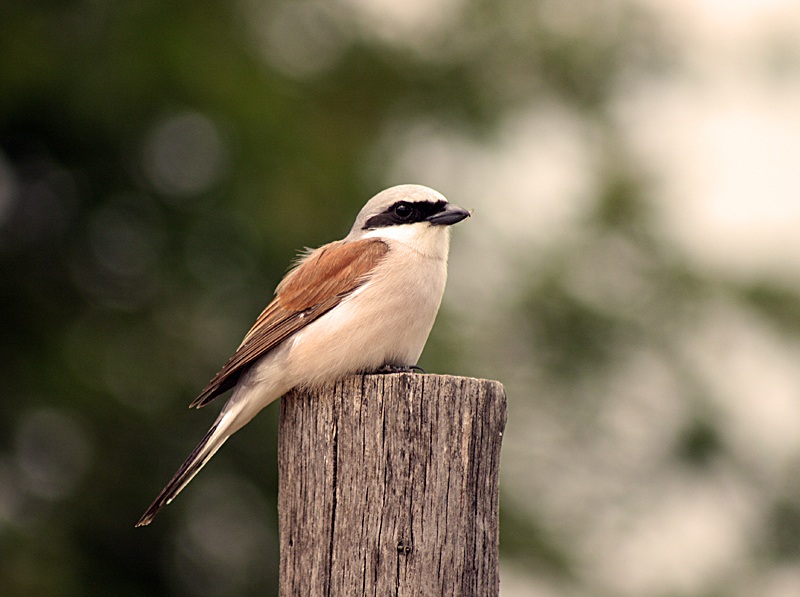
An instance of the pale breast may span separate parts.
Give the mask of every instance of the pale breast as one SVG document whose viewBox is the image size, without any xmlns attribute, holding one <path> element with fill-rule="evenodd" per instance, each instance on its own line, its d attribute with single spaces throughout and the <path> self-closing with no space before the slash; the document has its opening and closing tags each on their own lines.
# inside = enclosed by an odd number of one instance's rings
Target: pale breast
<svg viewBox="0 0 800 597">
<path fill-rule="evenodd" d="M 376 274 L 365 284 L 331 311 L 296 334 L 290 342 L 286 374 L 289 385 L 316 385 L 353 372 L 374 370 L 384 364 L 414 365 L 420 356 L 432 327 L 441 302 L 446 280 L 446 260 L 421 256 L 412 249 L 401 244 L 392 243 L 392 249 Z"/>
</svg>

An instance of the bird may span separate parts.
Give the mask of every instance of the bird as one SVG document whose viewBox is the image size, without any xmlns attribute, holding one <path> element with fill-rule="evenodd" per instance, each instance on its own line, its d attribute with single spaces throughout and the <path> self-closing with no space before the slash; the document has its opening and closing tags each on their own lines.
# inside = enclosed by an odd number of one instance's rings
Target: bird
<svg viewBox="0 0 800 597">
<path fill-rule="evenodd" d="M 189 406 L 201 408 L 229 390 L 233 390 L 210 429 L 136 523 L 137 527 L 148 525 L 162 508 L 171 502 L 188 484 L 232 434 L 248 423 L 259 411 L 293 389 L 311 389 L 354 374 L 414 371 L 437 315 L 445 288 L 450 240 L 450 226 L 470 216 L 471 212 L 448 202 L 441 193 L 422 185 L 402 184 L 380 192 L 363 205 L 347 237 L 301 254 L 295 265 L 276 287 L 274 299 L 266 306 L 231 357 Z"/>
</svg>

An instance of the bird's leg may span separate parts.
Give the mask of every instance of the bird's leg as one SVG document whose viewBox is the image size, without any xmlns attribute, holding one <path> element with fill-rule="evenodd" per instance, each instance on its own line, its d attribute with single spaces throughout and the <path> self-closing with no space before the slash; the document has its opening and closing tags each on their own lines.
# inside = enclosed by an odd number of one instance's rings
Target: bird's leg
<svg viewBox="0 0 800 597">
<path fill-rule="evenodd" d="M 384 364 L 373 373 L 379 374 L 402 373 L 413 373 L 411 372 L 425 373 L 423 369 L 417 365 L 402 365 Z"/>
</svg>

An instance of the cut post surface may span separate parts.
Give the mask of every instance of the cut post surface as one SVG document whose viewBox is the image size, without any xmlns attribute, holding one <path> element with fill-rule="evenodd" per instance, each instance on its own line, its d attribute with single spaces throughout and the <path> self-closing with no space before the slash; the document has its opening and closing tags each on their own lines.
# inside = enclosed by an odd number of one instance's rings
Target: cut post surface
<svg viewBox="0 0 800 597">
<path fill-rule="evenodd" d="M 293 392 L 282 397 L 280 411 L 279 454 L 280 589 L 282 597 L 297 596 L 496 596 L 499 592 L 498 490 L 500 446 L 506 419 L 506 398 L 500 382 L 459 377 L 402 373 L 398 374 L 355 376 L 317 390 Z"/>
</svg>

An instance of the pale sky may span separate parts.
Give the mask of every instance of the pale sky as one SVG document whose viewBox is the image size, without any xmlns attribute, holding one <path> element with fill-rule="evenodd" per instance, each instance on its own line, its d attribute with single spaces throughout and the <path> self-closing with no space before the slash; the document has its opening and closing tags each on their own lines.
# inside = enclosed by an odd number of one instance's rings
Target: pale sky
<svg viewBox="0 0 800 597">
<path fill-rule="evenodd" d="M 668 3 L 651 1 L 669 20 L 679 39 L 686 66 L 684 75 L 674 80 L 642 85 L 635 96 L 624 98 L 626 115 L 634 115 L 628 130 L 632 143 L 660 178 L 660 202 L 668 231 L 691 256 L 704 264 L 747 277 L 778 276 L 787 281 L 797 280 L 800 273 L 800 100 L 800 3 L 790 0 L 682 0 Z"/>
</svg>

